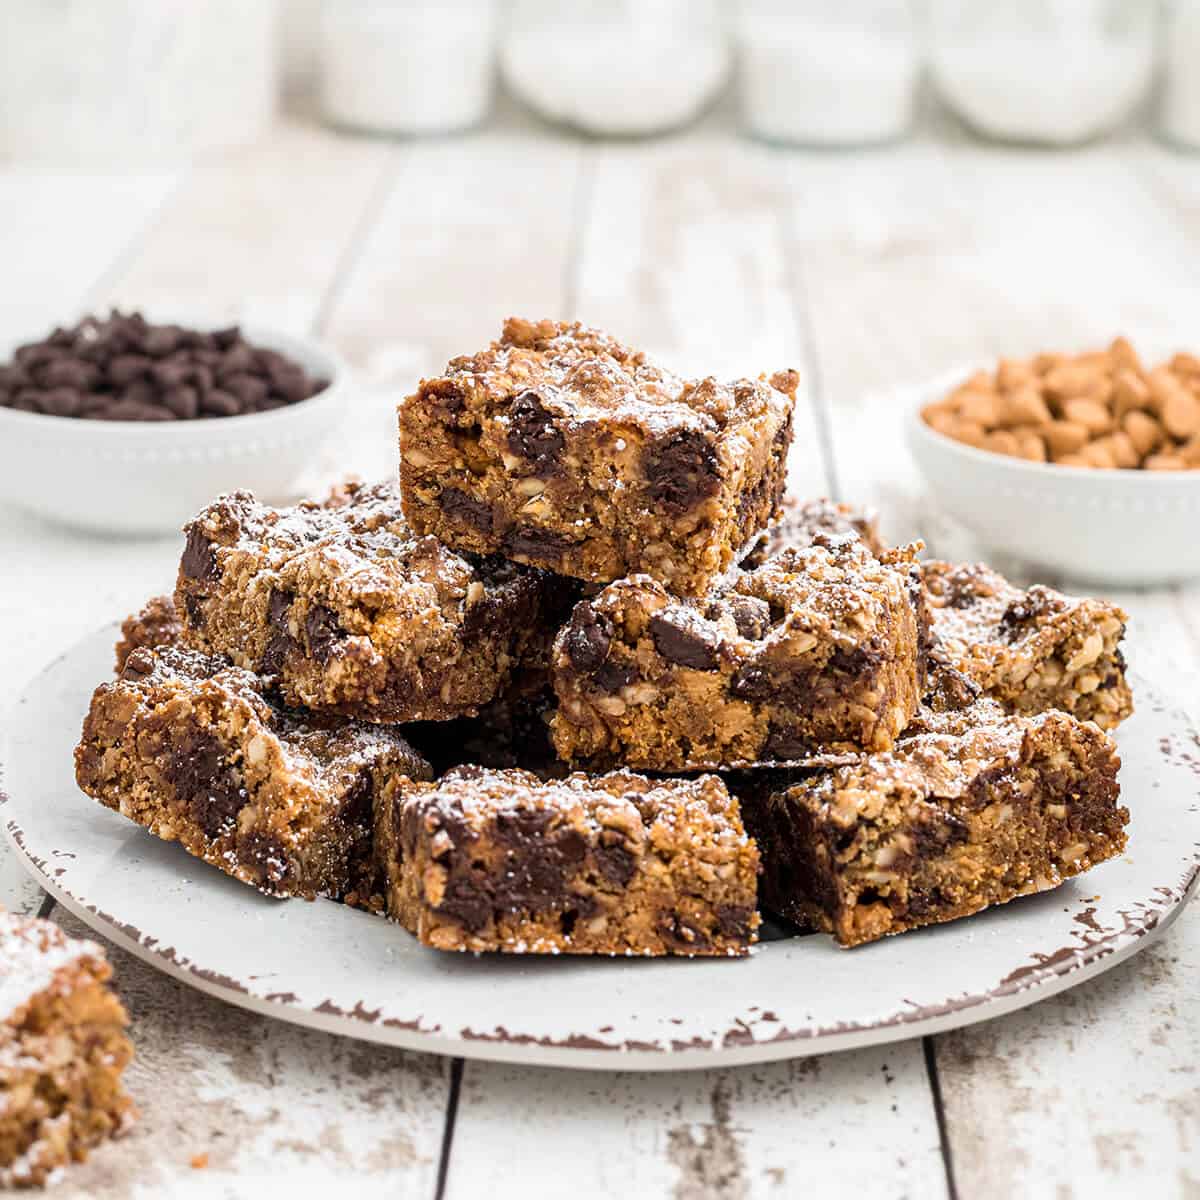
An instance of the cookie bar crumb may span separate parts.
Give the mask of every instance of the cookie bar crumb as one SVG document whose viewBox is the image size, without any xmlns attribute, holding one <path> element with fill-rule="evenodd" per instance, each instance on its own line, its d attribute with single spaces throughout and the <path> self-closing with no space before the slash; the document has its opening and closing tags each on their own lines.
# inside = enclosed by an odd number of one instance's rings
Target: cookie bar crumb
<svg viewBox="0 0 1200 1200">
<path fill-rule="evenodd" d="M 53 1180 L 61 1169 L 86 1159 L 92 1148 L 127 1131 L 135 1118 L 135 1109 L 120 1077 L 134 1055 L 125 1031 L 129 1017 L 109 985 L 111 970 L 102 948 L 94 942 L 70 938 L 52 922 L 0 912 L 0 1117 L 0 1188 L 42 1187 Z"/>
</svg>

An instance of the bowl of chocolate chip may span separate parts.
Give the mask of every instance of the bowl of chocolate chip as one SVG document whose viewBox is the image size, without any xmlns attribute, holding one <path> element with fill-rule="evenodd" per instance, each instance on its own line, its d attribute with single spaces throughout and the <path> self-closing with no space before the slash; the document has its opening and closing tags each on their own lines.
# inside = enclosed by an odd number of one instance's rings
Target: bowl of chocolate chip
<svg viewBox="0 0 1200 1200">
<path fill-rule="evenodd" d="M 1070 354 L 1046 352 L 944 377 L 921 388 L 908 420 L 908 440 L 915 459 L 942 505 L 990 548 L 1006 552 L 1064 580 L 1122 587 L 1160 586 L 1200 578 L 1200 356 L 1180 351 L 1143 357 L 1126 338 L 1118 338 L 1105 348 Z"/>
<path fill-rule="evenodd" d="M 245 486 L 265 497 L 286 500 L 324 440 L 336 429 L 344 414 L 348 371 L 336 354 L 314 343 L 260 327 L 155 323 L 138 313 L 91 316 L 0 353 L 0 500 L 72 526 L 105 533 L 147 535 L 174 532 L 215 494 Z"/>
</svg>

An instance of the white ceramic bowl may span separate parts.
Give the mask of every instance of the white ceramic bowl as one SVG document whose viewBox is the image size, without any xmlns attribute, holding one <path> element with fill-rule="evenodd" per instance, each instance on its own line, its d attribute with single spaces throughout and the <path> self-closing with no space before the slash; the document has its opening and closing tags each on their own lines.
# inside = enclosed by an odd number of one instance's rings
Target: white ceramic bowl
<svg viewBox="0 0 1200 1200">
<path fill-rule="evenodd" d="M 1172 584 L 1200 577 L 1200 470 L 1180 472 L 1085 468 L 1036 463 L 970 447 L 937 432 L 922 420 L 921 408 L 945 394 L 971 372 L 957 371 L 920 388 L 906 419 L 907 440 L 914 457 L 944 511 L 970 529 L 985 544 L 1074 582 L 1138 588 Z"/>
<path fill-rule="evenodd" d="M 182 524 L 221 493 L 245 487 L 266 501 L 289 499 L 302 472 L 344 417 L 349 386 L 349 370 L 339 356 L 316 343 L 243 322 L 241 328 L 248 342 L 281 352 L 304 367 L 310 375 L 330 381 L 327 389 L 308 399 L 262 414 L 171 422 L 99 421 L 50 416 L 0 408 L 0 500 L 68 525 L 106 534 L 151 535 L 178 532 Z M 215 328 L 213 323 L 190 322 L 192 327 Z M 8 347 L 0 357 L 6 361 L 15 347 Z"/>
</svg>

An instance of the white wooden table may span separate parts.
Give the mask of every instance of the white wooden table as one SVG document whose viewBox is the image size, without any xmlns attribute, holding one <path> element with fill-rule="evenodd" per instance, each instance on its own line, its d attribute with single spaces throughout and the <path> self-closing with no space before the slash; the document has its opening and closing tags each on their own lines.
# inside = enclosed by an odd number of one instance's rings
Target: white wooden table
<svg viewBox="0 0 1200 1200">
<path fill-rule="evenodd" d="M 0 167 L 0 338 L 38 334 L 83 307 L 119 304 L 256 320 L 330 339 L 386 391 L 493 337 L 505 313 L 581 317 L 690 370 L 751 372 L 793 364 L 804 369 L 812 400 L 797 420 L 797 486 L 881 504 L 891 536 L 921 535 L 941 554 L 975 553 L 915 482 L 883 392 L 972 358 L 1130 336 L 1200 342 L 1200 165 L 1134 137 L 1068 155 L 989 148 L 939 128 L 899 147 L 860 154 L 779 152 L 737 141 L 721 113 L 697 130 L 651 144 L 581 142 L 504 115 L 487 131 L 446 142 L 349 141 L 294 121 L 252 152 L 178 173 L 77 174 Z M 67 1177 L 61 1197 L 312 1195 L 340 1183 L 365 1196 L 440 1196 L 909 1197 L 1194 1197 L 1200 1194 L 1200 921 L 1195 905 L 1155 946 L 1097 980 L 1015 1015 L 931 1039 L 759 1068 L 651 1075 L 513 1068 L 406 1053 L 299 1030 L 224 1005 L 111 951 L 139 1053 L 128 1078 L 144 1113 L 134 1133 Z M 170 585 L 178 549 L 174 541 L 110 542 L 74 535 L 0 509 L 0 676 L 12 690 L 73 640 Z M 1200 696 L 1200 589 L 1120 596 L 1131 612 L 1134 662 L 1194 708 Z M 5 847 L 0 852 L 0 900 L 83 930 L 24 880 Z M 363 474 L 389 463 L 393 449 L 358 439 Z"/>
</svg>

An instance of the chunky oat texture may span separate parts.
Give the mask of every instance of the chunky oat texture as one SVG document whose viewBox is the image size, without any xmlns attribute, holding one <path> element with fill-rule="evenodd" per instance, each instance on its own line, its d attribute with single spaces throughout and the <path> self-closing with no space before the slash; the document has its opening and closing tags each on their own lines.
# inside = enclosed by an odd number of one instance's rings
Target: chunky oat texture
<svg viewBox="0 0 1200 1200">
<path fill-rule="evenodd" d="M 466 552 L 497 553 L 592 582 L 608 582 L 639 571 L 659 580 L 677 594 L 698 594 L 733 561 L 776 513 L 785 478 L 798 376 L 793 372 L 731 383 L 680 379 L 599 332 L 576 325 L 509 319 L 499 340 L 477 355 L 453 359 L 442 376 L 424 381 L 400 409 L 401 481 L 405 510 L 414 528 Z"/>
<path fill-rule="evenodd" d="M 133 650 L 119 679 L 96 689 L 75 755 L 77 781 L 84 792 L 166 840 L 178 840 L 188 852 L 270 895 L 293 896 L 339 895 L 368 885 L 373 871 L 372 838 L 374 799 L 385 778 L 395 772 L 428 779 L 429 766 L 396 731 L 284 709 L 260 678 L 221 659 L 174 647 Z"/>
<path fill-rule="evenodd" d="M 800 759 L 833 751 L 888 749 L 917 709 L 924 687 L 926 613 L 912 548 L 877 559 L 856 537 L 831 536 L 805 550 L 785 549 L 754 570 L 734 572 L 699 601 L 679 600 L 645 575 L 619 581 L 577 606 L 555 645 L 554 684 L 560 705 L 552 723 L 555 747 L 566 761 L 627 765 L 662 771 Z"/>
<path fill-rule="evenodd" d="M 741 565 L 748 569 L 759 565 L 783 549 L 806 549 L 820 538 L 839 535 L 859 538 L 870 551 L 877 556 L 884 553 L 886 545 L 880 532 L 878 515 L 874 510 L 823 498 L 804 500 L 784 496 L 780 517 L 769 525 Z"/>
<path fill-rule="evenodd" d="M 376 834 L 389 869 L 389 912 L 427 945 L 446 950 L 625 955 L 742 955 L 755 939 L 757 851 L 743 830 L 737 802 L 715 776 L 657 781 L 623 771 L 597 777 L 576 774 L 549 784 L 524 771 L 461 768 L 432 785 L 392 779 Z"/>
<path fill-rule="evenodd" d="M 951 920 L 1026 894 L 1046 890 L 1123 851 L 1129 812 L 1119 805 L 1118 758 L 1113 741 L 1093 724 L 1056 712 L 1030 718 L 1008 717 L 986 702 L 968 721 L 947 718 L 942 726 L 902 740 L 893 753 L 871 756 L 854 764 L 816 772 L 784 792 L 743 796 L 743 810 L 764 860 L 763 906 L 801 924 L 831 932 L 848 947 L 923 925 Z"/>
<path fill-rule="evenodd" d="M 364 488 L 352 485 L 331 505 L 304 504 L 283 510 L 264 506 L 244 491 L 221 498 L 189 524 L 175 600 L 184 620 L 185 639 L 197 649 L 226 654 L 240 667 L 275 678 L 289 703 L 379 722 L 439 720 L 471 714 L 502 691 L 548 616 L 543 604 L 555 584 L 542 572 L 505 561 L 455 553 L 430 536 L 415 536 L 403 518 L 394 486 Z"/>
<path fill-rule="evenodd" d="M 108 985 L 112 971 L 99 944 L 69 938 L 53 923 L 0 912 L 0 1188 L 33 1188 L 52 1182 L 61 1168 L 86 1159 L 91 1148 L 129 1128 L 136 1113 L 119 1077 L 134 1055 L 125 1032 L 128 1015 Z"/>
<path fill-rule="evenodd" d="M 1034 713 L 1057 708 L 1111 730 L 1132 713 L 1133 703 L 1120 644 L 1128 617 L 1119 606 L 1102 600 L 1071 598 L 1041 584 L 1023 591 L 983 564 L 952 564 L 934 560 L 921 565 L 932 617 L 931 686 L 952 707 L 955 695 L 969 702 L 973 686 L 1015 713 Z"/>
</svg>

